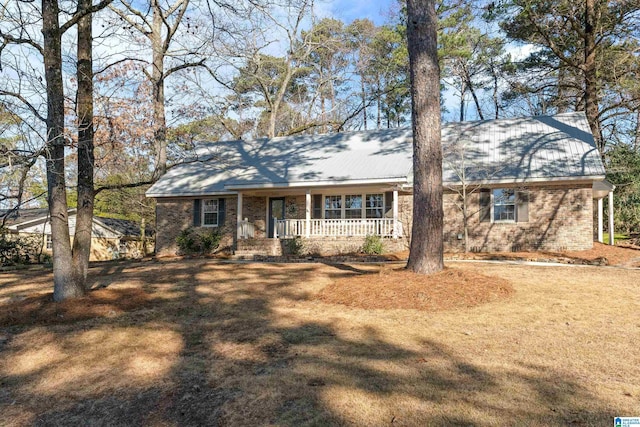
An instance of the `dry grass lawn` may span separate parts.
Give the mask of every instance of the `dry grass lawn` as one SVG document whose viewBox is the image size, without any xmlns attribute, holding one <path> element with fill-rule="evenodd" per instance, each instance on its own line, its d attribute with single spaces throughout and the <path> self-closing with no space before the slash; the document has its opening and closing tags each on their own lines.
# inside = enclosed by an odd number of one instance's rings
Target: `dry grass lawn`
<svg viewBox="0 0 640 427">
<path fill-rule="evenodd" d="M 438 309 L 427 305 L 415 309 L 359 308 L 331 302 L 326 293 L 344 295 L 346 285 L 358 282 L 360 291 L 369 283 L 373 294 L 384 279 L 414 286 L 407 277 L 372 266 L 309 264 L 227 264 L 208 259 L 114 264 L 91 268 L 91 281 L 98 290 L 77 303 L 50 304 L 50 274 L 42 271 L 11 272 L 0 274 L 0 425 L 368 425 L 499 425 L 538 426 L 561 425 L 611 425 L 614 415 L 640 415 L 640 271 L 600 267 L 538 267 L 515 265 L 449 263 L 447 274 L 473 292 L 474 278 L 485 278 L 476 285 L 494 291 L 493 297 Z M 456 292 L 432 292 L 425 286 L 414 298 L 447 300 Z"/>
</svg>

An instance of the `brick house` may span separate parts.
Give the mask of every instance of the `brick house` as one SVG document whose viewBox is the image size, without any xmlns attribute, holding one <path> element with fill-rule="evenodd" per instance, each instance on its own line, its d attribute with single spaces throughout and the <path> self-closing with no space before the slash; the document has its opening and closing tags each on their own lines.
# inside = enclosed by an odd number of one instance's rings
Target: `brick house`
<svg viewBox="0 0 640 427">
<path fill-rule="evenodd" d="M 222 245 L 240 254 L 281 254 L 288 239 L 300 237 L 310 252 L 327 255 L 358 250 L 367 234 L 383 237 L 388 252 L 408 248 L 412 221 L 412 134 L 409 128 L 379 130 L 204 144 L 198 148 L 196 160 L 175 166 L 147 191 L 147 196 L 157 199 L 156 252 L 160 256 L 176 254 L 176 236 L 187 227 L 217 227 L 224 236 Z M 442 131 L 445 228 L 445 251 L 464 251 L 466 234 L 470 251 L 553 250 L 579 250 L 593 247 L 594 199 L 600 200 L 614 189 L 605 180 L 605 172 L 584 113 L 569 113 L 553 116 L 444 124 Z M 602 218 L 602 205 L 598 202 L 600 223 Z"/>
</svg>

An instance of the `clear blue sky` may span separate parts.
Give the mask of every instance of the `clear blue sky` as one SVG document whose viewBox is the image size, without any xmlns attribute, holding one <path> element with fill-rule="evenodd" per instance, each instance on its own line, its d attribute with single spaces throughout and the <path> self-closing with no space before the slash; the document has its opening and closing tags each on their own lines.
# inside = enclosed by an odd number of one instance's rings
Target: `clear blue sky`
<svg viewBox="0 0 640 427">
<path fill-rule="evenodd" d="M 356 19 L 368 18 L 378 25 L 384 23 L 388 20 L 389 13 L 392 8 L 396 9 L 398 4 L 397 0 L 318 0 L 315 4 L 317 13 L 323 16 L 332 16 L 348 23 Z"/>
</svg>

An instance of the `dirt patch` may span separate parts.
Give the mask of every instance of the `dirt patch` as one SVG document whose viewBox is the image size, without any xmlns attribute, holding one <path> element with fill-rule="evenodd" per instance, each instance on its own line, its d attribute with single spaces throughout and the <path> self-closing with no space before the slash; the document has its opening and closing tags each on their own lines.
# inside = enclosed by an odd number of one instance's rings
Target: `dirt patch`
<svg viewBox="0 0 640 427">
<path fill-rule="evenodd" d="M 113 317 L 126 312 L 139 309 L 149 304 L 149 294 L 140 289 L 130 288 L 121 289 L 102 289 L 89 292 L 86 296 L 57 303 L 53 301 L 52 293 L 48 293 L 22 298 L 0 305 L 0 327 L 68 323 L 87 319 L 103 317 Z"/>
<path fill-rule="evenodd" d="M 514 291 L 510 283 L 502 278 L 486 276 L 475 272 L 454 268 L 447 268 L 441 272 L 431 275 L 421 275 L 402 269 L 383 269 L 379 273 L 359 275 L 340 279 L 325 287 L 316 297 L 324 302 L 366 309 L 413 309 L 433 312 L 475 306 L 509 297 Z"/>
</svg>

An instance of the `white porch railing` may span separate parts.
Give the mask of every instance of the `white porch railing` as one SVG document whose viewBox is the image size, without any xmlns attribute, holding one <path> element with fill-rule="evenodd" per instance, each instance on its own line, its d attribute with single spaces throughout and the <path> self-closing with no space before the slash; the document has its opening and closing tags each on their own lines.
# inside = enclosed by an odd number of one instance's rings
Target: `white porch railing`
<svg viewBox="0 0 640 427">
<path fill-rule="evenodd" d="M 238 229 L 238 238 L 243 239 L 245 239 L 254 238 L 255 232 L 255 225 L 247 220 L 243 220 L 245 221 L 240 221 Z"/>
<path fill-rule="evenodd" d="M 338 237 L 375 235 L 393 237 L 402 237 L 403 233 L 401 221 L 396 221 L 397 229 L 394 235 L 394 219 L 385 218 L 383 219 L 313 219 L 309 220 L 309 237 L 321 237 L 334 236 Z M 302 237 L 306 236 L 306 219 L 285 219 L 276 221 L 275 237 L 282 238 L 295 237 L 299 236 Z"/>
</svg>

